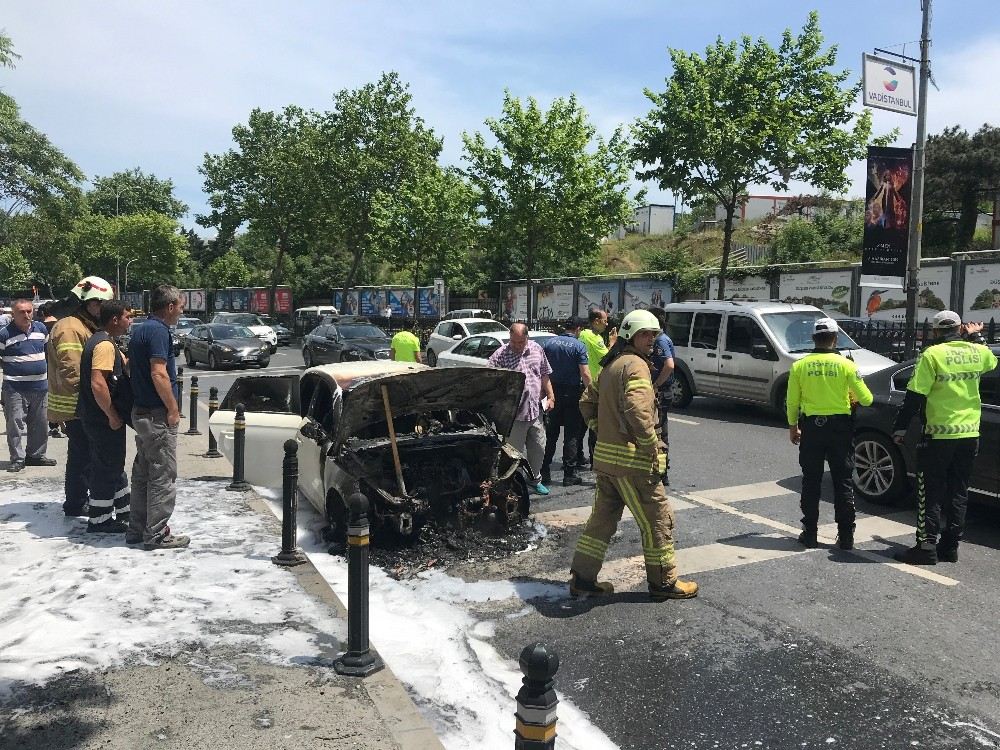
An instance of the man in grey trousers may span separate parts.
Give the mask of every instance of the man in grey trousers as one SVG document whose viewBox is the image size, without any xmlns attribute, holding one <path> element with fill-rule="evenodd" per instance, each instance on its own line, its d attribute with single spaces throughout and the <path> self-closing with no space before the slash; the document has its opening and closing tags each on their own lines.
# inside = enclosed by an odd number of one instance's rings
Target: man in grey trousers
<svg viewBox="0 0 1000 750">
<path fill-rule="evenodd" d="M 26 466 L 54 466 L 55 460 L 46 457 L 48 430 L 46 415 L 48 387 L 45 349 L 48 333 L 44 324 L 33 320 L 33 303 L 25 298 L 13 301 L 11 322 L 0 327 L 0 361 L 4 376 L 0 394 L 7 427 L 7 439 L 10 455 L 9 472 L 20 472 Z M 27 450 L 22 446 L 22 439 L 27 436 Z"/>
<path fill-rule="evenodd" d="M 134 403 L 132 418 L 136 436 L 137 452 L 131 474 L 131 514 L 125 543 L 134 544 L 142 543 L 145 550 L 176 549 L 188 546 L 190 538 L 172 534 L 168 522 L 175 506 L 177 466 L 176 455 L 179 409 L 175 396 L 176 372 L 170 329 L 183 314 L 183 301 L 177 287 L 159 284 L 150 294 L 150 317 L 144 322 L 133 327 L 129 345 L 129 364 Z"/>
</svg>

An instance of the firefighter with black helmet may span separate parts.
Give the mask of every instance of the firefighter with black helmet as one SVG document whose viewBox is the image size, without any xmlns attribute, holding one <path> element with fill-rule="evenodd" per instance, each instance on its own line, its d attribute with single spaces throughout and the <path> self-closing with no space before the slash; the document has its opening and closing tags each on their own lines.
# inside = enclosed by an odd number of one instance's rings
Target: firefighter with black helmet
<svg viewBox="0 0 1000 750">
<path fill-rule="evenodd" d="M 613 585 L 597 580 L 611 538 L 626 506 L 639 526 L 641 536 L 650 597 L 655 601 L 692 598 L 698 594 L 698 584 L 678 579 L 673 539 L 674 517 L 662 484 L 666 455 L 658 434 L 658 414 L 649 357 L 661 325 L 647 310 L 637 310 L 625 315 L 617 341 L 602 361 L 601 377 L 589 386 L 579 405 L 586 423 L 598 433 L 594 456 L 597 490 L 591 515 L 577 544 L 572 563 L 570 587 L 571 596 L 613 594 Z"/>
<path fill-rule="evenodd" d="M 946 309 L 933 317 L 934 342 L 921 352 L 894 425 L 894 438 L 900 444 L 913 417 L 919 415 L 922 423 L 922 440 L 917 451 L 918 516 L 915 546 L 895 555 L 900 562 L 918 565 L 933 565 L 940 561 L 957 562 L 959 544 L 963 535 L 970 477 L 978 450 L 981 414 L 980 381 L 982 374 L 997 367 L 998 359 L 987 346 L 962 339 L 963 332 L 975 336 L 982 326 L 963 326 L 960 315 Z"/>
</svg>

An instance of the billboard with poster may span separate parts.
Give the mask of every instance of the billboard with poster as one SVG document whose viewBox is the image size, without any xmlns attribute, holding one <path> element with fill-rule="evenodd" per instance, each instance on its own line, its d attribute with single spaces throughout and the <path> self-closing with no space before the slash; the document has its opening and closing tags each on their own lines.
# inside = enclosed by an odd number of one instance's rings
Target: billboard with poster
<svg viewBox="0 0 1000 750">
<path fill-rule="evenodd" d="M 761 276 L 748 276 L 739 280 L 727 278 L 725 288 L 725 300 L 769 300 L 771 296 L 771 284 L 767 279 Z M 718 296 L 719 281 L 717 276 L 711 276 L 709 287 L 709 299 L 715 300 Z"/>
<path fill-rule="evenodd" d="M 536 316 L 538 320 L 553 321 L 563 321 L 573 315 L 573 284 L 538 284 L 536 288 Z"/>
<path fill-rule="evenodd" d="M 206 302 L 207 296 L 206 290 L 202 289 L 193 289 L 187 290 L 188 298 L 186 308 L 187 312 L 207 312 Z"/>
<path fill-rule="evenodd" d="M 988 325 L 992 319 L 1000 326 L 1000 263 L 989 263 L 985 264 L 970 264 L 965 266 L 964 304 L 963 320 L 969 322 L 976 322 L 981 321 Z"/>
<path fill-rule="evenodd" d="M 866 195 L 862 255 L 861 286 L 882 286 L 902 288 L 905 275 L 909 237 L 912 162 L 913 154 L 912 149 L 868 147 Z"/>
<path fill-rule="evenodd" d="M 802 272 L 780 274 L 778 297 L 784 303 L 806 304 L 818 307 L 834 317 L 850 315 L 852 276 L 852 270 Z"/>
<path fill-rule="evenodd" d="M 357 289 L 352 289 L 347 294 L 344 300 L 343 291 L 339 290 L 334 293 L 333 304 L 341 315 L 357 315 L 359 307 L 359 293 Z"/>
<path fill-rule="evenodd" d="M 920 325 L 941 310 L 950 309 L 952 270 L 950 266 L 925 266 L 920 268 L 916 323 Z M 875 286 L 862 288 L 861 303 L 861 317 L 873 320 L 884 320 L 906 322 L 906 292 L 902 289 Z"/>
<path fill-rule="evenodd" d="M 624 312 L 628 313 L 637 309 L 662 308 L 672 301 L 672 287 L 670 282 L 665 280 L 645 279 L 630 279 L 625 281 L 624 296 Z"/>
<path fill-rule="evenodd" d="M 250 305 L 251 289 L 230 289 L 230 307 L 233 312 L 250 312 Z"/>
<path fill-rule="evenodd" d="M 388 300 L 389 291 L 385 289 L 364 289 L 359 291 L 359 309 L 361 315 L 370 316 L 382 316 Z"/>
<path fill-rule="evenodd" d="M 216 290 L 214 293 L 213 306 L 213 310 L 217 312 L 228 311 L 230 308 L 230 301 L 231 297 L 230 290 Z"/>
<path fill-rule="evenodd" d="M 293 309 L 292 302 L 292 290 L 286 287 L 282 288 L 280 287 L 275 290 L 275 312 L 282 314 L 291 314 Z"/>
<path fill-rule="evenodd" d="M 527 317 L 527 289 L 526 285 L 504 285 L 502 290 L 501 301 L 501 318 L 506 320 L 525 321 Z"/>
<path fill-rule="evenodd" d="M 418 291 L 419 315 L 422 317 L 431 317 L 436 318 L 442 315 L 441 307 L 443 300 L 435 292 L 434 287 L 420 287 Z"/>
<path fill-rule="evenodd" d="M 258 288 L 252 290 L 250 311 L 263 314 L 267 313 L 268 307 L 268 290 Z"/>
<path fill-rule="evenodd" d="M 579 284 L 576 315 L 586 317 L 589 312 L 594 309 L 602 310 L 612 315 L 618 312 L 619 289 L 621 284 L 620 280 L 609 280 L 605 281 L 589 282 Z"/>
</svg>

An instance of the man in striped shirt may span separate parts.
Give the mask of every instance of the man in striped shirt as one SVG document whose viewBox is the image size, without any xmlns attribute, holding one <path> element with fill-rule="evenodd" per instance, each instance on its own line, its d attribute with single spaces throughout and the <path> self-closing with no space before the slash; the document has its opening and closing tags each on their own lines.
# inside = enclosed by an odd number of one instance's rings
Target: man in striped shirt
<svg viewBox="0 0 1000 750">
<path fill-rule="evenodd" d="M 10 453 L 9 472 L 19 472 L 26 466 L 54 466 L 57 461 L 46 457 L 48 433 L 46 414 L 48 385 L 45 346 L 48 334 L 44 324 L 33 320 L 33 305 L 29 300 L 19 299 L 12 304 L 12 321 L 0 329 L 0 363 L 3 369 L 3 383 L 0 392 L 7 429 L 7 440 Z M 22 438 L 27 435 L 26 451 L 22 446 Z"/>
</svg>

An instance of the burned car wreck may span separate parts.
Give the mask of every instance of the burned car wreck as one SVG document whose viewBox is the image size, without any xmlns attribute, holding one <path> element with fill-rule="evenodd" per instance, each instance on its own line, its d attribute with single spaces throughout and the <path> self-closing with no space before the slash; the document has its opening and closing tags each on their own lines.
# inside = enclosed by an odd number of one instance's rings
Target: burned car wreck
<svg viewBox="0 0 1000 750">
<path fill-rule="evenodd" d="M 524 458 L 506 442 L 523 388 L 523 375 L 514 371 L 467 368 L 433 369 L 420 364 L 389 361 L 363 361 L 313 367 L 301 375 L 246 376 L 237 379 L 209 423 L 224 455 L 232 461 L 235 407 L 242 402 L 246 420 L 245 476 L 254 485 L 279 486 L 284 440 L 293 439 L 298 443 L 299 493 L 329 520 L 333 539 L 343 539 L 347 526 L 347 497 L 359 490 L 370 500 L 372 529 L 405 540 L 415 540 L 426 522 L 462 526 L 472 523 L 497 532 L 527 517 L 529 510 L 528 474 Z"/>
</svg>

